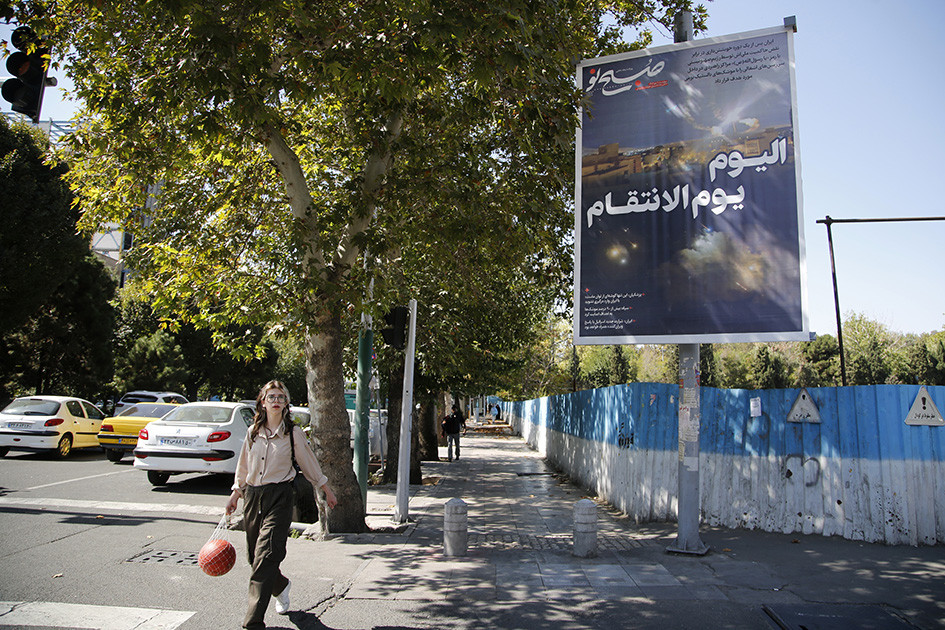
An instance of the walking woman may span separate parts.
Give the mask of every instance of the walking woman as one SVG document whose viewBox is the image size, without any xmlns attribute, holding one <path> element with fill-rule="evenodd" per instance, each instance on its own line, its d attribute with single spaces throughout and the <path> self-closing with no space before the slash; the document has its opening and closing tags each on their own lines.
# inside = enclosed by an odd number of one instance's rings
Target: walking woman
<svg viewBox="0 0 945 630">
<path fill-rule="evenodd" d="M 286 554 L 286 545 L 293 509 L 293 493 L 292 480 L 295 476 L 292 454 L 293 441 L 295 459 L 306 478 L 315 486 L 324 489 L 327 505 L 331 508 L 337 504 L 337 500 L 308 443 L 302 430 L 294 425 L 291 419 L 289 391 L 281 382 L 273 380 L 266 384 L 257 395 L 254 422 L 243 444 L 237 465 L 232 493 L 226 505 L 226 513 L 231 514 L 236 508 L 240 498 L 244 498 L 244 520 L 249 561 L 252 566 L 249 588 L 248 608 L 242 627 L 249 629 L 265 628 L 264 618 L 271 597 L 276 596 L 276 613 L 287 614 L 289 609 L 289 594 L 291 583 L 280 571 L 280 565 Z"/>
</svg>

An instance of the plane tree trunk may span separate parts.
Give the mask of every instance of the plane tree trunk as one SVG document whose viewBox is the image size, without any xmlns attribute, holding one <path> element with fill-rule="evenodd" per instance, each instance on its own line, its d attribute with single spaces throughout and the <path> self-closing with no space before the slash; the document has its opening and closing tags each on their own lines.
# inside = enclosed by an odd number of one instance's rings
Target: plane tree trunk
<svg viewBox="0 0 945 630">
<path fill-rule="evenodd" d="M 366 531 L 365 508 L 352 465 L 353 456 L 350 425 L 345 406 L 343 375 L 341 371 L 342 361 L 341 325 L 339 315 L 323 310 L 317 314 L 317 329 L 307 337 L 305 345 L 308 397 L 311 412 L 312 440 L 318 460 L 339 503 L 334 509 L 328 509 L 322 492 L 318 492 L 319 518 L 323 533 L 357 533 Z"/>
</svg>

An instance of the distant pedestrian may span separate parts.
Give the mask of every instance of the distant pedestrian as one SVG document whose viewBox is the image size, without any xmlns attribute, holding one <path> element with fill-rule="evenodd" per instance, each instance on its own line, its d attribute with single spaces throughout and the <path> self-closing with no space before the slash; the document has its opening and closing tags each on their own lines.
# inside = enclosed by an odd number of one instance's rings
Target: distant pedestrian
<svg viewBox="0 0 945 630">
<path fill-rule="evenodd" d="M 335 507 L 337 500 L 302 430 L 292 422 L 288 389 L 280 382 L 274 380 L 266 384 L 257 395 L 254 422 L 244 442 L 238 459 L 233 490 L 225 508 L 228 515 L 236 509 L 240 497 L 244 498 L 244 521 L 249 562 L 252 566 L 249 588 L 248 609 L 242 627 L 249 629 L 265 628 L 264 617 L 272 596 L 276 597 L 276 613 L 288 614 L 290 582 L 280 571 L 280 565 L 286 554 L 286 546 L 294 503 L 292 480 L 296 474 L 292 454 L 305 477 L 315 486 L 323 489 L 328 507 Z"/>
<path fill-rule="evenodd" d="M 444 418 L 442 422 L 442 434 L 447 437 L 448 461 L 453 461 L 453 447 L 455 443 L 455 456 L 458 461 L 460 454 L 460 429 L 465 433 L 466 429 L 465 416 L 456 403 L 452 408 L 452 413 Z"/>
<path fill-rule="evenodd" d="M 494 416 L 496 423 L 501 422 L 501 409 L 498 403 L 495 404 L 495 409 Z"/>
</svg>

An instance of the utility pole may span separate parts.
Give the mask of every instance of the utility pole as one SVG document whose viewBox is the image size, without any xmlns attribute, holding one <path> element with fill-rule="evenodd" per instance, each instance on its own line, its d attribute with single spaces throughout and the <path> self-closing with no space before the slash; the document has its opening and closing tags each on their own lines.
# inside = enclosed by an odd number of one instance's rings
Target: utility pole
<svg viewBox="0 0 945 630">
<path fill-rule="evenodd" d="M 842 324 L 838 293 L 838 286 L 831 226 L 835 223 L 863 223 L 888 222 L 944 221 L 945 217 L 917 217 L 883 218 L 832 219 L 829 215 L 824 218 L 815 222 L 825 225 L 827 229 L 828 243 L 834 296 L 837 327 L 837 334 L 840 358 L 841 382 L 842 386 L 847 386 L 847 381 L 845 363 L 845 357 L 842 333 Z"/>
<path fill-rule="evenodd" d="M 838 287 L 831 226 L 834 221 L 829 215 L 823 220 L 818 220 L 817 223 L 825 223 L 827 230 L 828 242 L 831 270 L 833 289 L 835 304 L 835 311 L 837 327 L 837 332 L 840 360 L 841 382 L 841 386 L 847 386 L 845 359 L 842 331 L 842 323 L 838 292 Z"/>
</svg>

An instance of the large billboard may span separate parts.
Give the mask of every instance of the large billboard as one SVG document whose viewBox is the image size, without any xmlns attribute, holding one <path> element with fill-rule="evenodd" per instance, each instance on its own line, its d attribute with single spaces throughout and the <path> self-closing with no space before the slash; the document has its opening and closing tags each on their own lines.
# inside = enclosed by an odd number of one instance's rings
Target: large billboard
<svg viewBox="0 0 945 630">
<path fill-rule="evenodd" d="M 798 156 L 792 31 L 787 27 L 694 41 L 580 62 L 575 80 L 587 99 L 576 147 L 574 335 L 576 344 L 682 343 L 809 340 L 800 169 Z"/>
</svg>

